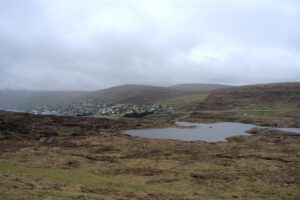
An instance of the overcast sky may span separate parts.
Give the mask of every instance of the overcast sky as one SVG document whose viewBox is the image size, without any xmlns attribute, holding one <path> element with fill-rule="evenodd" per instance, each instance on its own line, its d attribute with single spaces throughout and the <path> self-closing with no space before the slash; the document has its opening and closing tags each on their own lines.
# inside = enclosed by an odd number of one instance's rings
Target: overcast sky
<svg viewBox="0 0 300 200">
<path fill-rule="evenodd" d="M 93 90 L 126 83 L 162 85 L 169 85 L 181 83 L 204 83 L 243 84 L 300 81 L 300 0 L 294 0 L 113 0 L 0 0 L 0 88 L 22 89 L 77 90 Z"/>
</svg>

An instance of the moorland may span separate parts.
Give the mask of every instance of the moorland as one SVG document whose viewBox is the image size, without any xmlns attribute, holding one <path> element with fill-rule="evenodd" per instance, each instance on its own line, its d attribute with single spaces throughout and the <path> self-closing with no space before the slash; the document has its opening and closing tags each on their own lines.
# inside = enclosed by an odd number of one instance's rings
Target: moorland
<svg viewBox="0 0 300 200">
<path fill-rule="evenodd" d="M 172 88 L 172 95 L 160 89 L 161 95 L 146 92 L 145 87 L 138 92 L 135 85 L 135 93 L 131 93 L 127 84 L 126 91 L 118 96 L 106 91 L 110 100 L 122 96 L 122 102 L 141 101 L 153 101 L 173 105 L 177 111 L 170 115 L 157 115 L 153 114 L 138 118 L 114 117 L 105 118 L 94 117 L 52 116 L 2 111 L 0 113 L 0 199 L 134 199 L 138 200 L 217 199 L 300 199 L 299 189 L 300 135 L 267 128 L 256 128 L 248 131 L 252 135 L 229 137 L 226 142 L 184 141 L 163 139 L 153 139 L 129 136 L 123 131 L 131 129 L 174 127 L 176 121 L 212 122 L 225 121 L 235 121 L 275 127 L 300 127 L 300 83 L 280 83 L 275 84 L 213 88 L 208 90 L 194 89 L 196 85 Z M 147 93 L 147 99 L 143 97 L 143 93 Z M 116 88 L 119 92 L 125 89 Z"/>
</svg>

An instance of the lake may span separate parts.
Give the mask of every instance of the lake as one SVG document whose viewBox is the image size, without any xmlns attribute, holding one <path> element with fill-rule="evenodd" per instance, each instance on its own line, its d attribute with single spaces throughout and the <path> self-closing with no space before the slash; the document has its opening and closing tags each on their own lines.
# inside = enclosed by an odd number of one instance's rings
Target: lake
<svg viewBox="0 0 300 200">
<path fill-rule="evenodd" d="M 209 142 L 225 141 L 228 137 L 240 135 L 251 135 L 245 132 L 246 131 L 255 127 L 260 127 L 255 125 L 235 122 L 210 123 L 200 123 L 180 122 L 176 122 L 177 125 L 181 126 L 181 128 L 172 128 L 150 129 L 143 129 L 129 130 L 124 133 L 134 136 L 138 136 L 148 138 L 173 139 L 187 141 L 192 141 L 201 140 Z M 273 129 L 291 132 L 300 133 L 300 128 L 277 128 L 277 127 Z"/>
</svg>

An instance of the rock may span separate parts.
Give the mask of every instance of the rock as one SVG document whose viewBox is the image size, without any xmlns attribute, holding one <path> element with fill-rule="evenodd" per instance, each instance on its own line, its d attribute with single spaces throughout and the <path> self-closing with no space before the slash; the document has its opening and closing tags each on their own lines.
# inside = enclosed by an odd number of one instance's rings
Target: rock
<svg viewBox="0 0 300 200">
<path fill-rule="evenodd" d="M 69 167 L 76 168 L 80 166 L 80 162 L 77 160 L 71 160 L 67 161 L 66 165 Z"/>
<path fill-rule="evenodd" d="M 41 137 L 39 140 L 40 143 L 44 143 L 49 139 L 46 137 Z"/>
<path fill-rule="evenodd" d="M 196 173 L 191 173 L 190 176 L 195 179 L 208 179 L 208 176 L 206 174 Z"/>
</svg>

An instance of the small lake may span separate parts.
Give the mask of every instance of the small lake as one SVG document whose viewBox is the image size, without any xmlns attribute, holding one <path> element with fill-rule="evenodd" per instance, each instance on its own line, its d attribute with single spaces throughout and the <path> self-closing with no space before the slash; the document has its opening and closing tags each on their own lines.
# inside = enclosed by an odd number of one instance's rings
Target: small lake
<svg viewBox="0 0 300 200">
<path fill-rule="evenodd" d="M 201 140 L 209 142 L 225 141 L 228 137 L 240 135 L 251 135 L 245 132 L 245 131 L 258 126 L 254 125 L 235 122 L 210 123 L 201 123 L 179 122 L 175 122 L 181 128 L 173 128 L 151 129 L 143 129 L 129 130 L 124 133 L 134 136 L 138 136 L 148 138 L 173 139 L 187 141 L 192 141 Z M 276 128 L 276 129 L 284 131 L 292 132 L 300 134 L 300 128 Z"/>
</svg>

